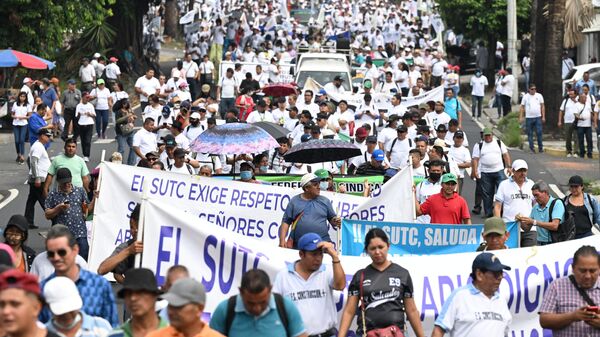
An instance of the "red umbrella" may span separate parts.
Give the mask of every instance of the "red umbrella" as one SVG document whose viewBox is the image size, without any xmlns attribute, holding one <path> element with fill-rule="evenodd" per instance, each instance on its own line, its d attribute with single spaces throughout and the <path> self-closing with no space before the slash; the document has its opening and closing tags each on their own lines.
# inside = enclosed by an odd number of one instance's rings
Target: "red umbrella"
<svg viewBox="0 0 600 337">
<path fill-rule="evenodd" d="M 297 94 L 297 90 L 295 84 L 289 83 L 275 83 L 277 84 L 272 84 L 265 86 L 262 90 L 263 93 L 268 96 L 278 97 L 287 96 L 294 94 Z"/>
<path fill-rule="evenodd" d="M 5 50 L 0 50 L 0 67 L 15 67 L 19 66 L 30 69 L 53 69 L 56 65 L 52 62 L 33 55 L 17 51 L 10 49 Z"/>
</svg>

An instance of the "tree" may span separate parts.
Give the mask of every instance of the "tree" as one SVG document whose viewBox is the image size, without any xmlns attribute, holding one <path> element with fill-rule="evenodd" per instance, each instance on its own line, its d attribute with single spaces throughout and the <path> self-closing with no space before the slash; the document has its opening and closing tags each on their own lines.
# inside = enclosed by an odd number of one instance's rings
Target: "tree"
<svg viewBox="0 0 600 337">
<path fill-rule="evenodd" d="M 24 0 L 3 0 L 0 9 L 0 15 L 3 19 L 0 28 L 0 49 L 10 48 L 34 54 L 46 58 L 53 59 L 64 46 L 64 42 L 69 35 L 78 34 L 90 26 L 102 24 L 105 18 L 112 14 L 110 7 L 116 0 L 46 0 L 42 1 Z"/>
</svg>

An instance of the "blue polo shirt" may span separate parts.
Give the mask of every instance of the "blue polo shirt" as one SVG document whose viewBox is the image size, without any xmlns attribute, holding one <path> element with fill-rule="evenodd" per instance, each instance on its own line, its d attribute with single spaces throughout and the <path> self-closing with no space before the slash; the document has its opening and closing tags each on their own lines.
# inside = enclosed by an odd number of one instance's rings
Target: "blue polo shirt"
<svg viewBox="0 0 600 337">
<path fill-rule="evenodd" d="M 235 316 L 232 322 L 228 337 L 243 337 L 250 336 L 273 337 L 286 337 L 287 333 L 277 311 L 274 296 L 271 294 L 269 305 L 265 311 L 260 316 L 256 317 L 247 312 L 240 295 L 237 296 L 236 304 L 234 309 Z M 298 336 L 306 332 L 301 315 L 292 301 L 284 296 L 284 305 L 287 313 L 290 335 L 292 337 Z M 213 329 L 225 335 L 227 310 L 228 300 L 223 300 L 217 307 L 213 313 L 209 325 Z"/>
<path fill-rule="evenodd" d="M 103 318 L 99 317 L 91 316 L 82 311 L 81 310 L 82 319 L 82 323 L 79 331 L 77 335 L 79 337 L 88 337 L 105 336 L 109 334 L 113 329 L 109 322 Z M 58 330 L 54 324 L 52 319 L 45 324 L 49 331 L 59 334 Z"/>
<path fill-rule="evenodd" d="M 28 121 L 29 135 L 29 141 L 31 145 L 37 141 L 39 129 L 47 125 L 47 124 L 43 118 L 43 117 L 34 112 L 31 116 Z"/>
<path fill-rule="evenodd" d="M 551 196 L 546 205 L 543 208 L 537 203 L 533 206 L 530 217 L 535 220 L 540 221 L 546 222 L 550 221 L 548 215 L 550 206 L 555 198 Z M 554 206 L 552 213 L 552 219 L 559 219 L 562 223 L 563 219 L 565 210 L 562 200 L 557 200 Z M 547 229 L 537 226 L 537 241 L 546 243 L 551 241 L 550 233 Z"/>
<path fill-rule="evenodd" d="M 458 121 L 458 111 L 462 110 L 460 103 L 457 98 L 453 97 L 454 98 L 445 98 L 445 100 L 444 111 L 453 119 L 457 119 Z"/>
<path fill-rule="evenodd" d="M 45 104 L 49 107 L 47 108 L 52 108 L 53 102 L 57 100 L 59 98 L 58 97 L 54 88 L 51 87 L 46 90 L 42 92 L 40 96 L 44 104 Z"/>
</svg>

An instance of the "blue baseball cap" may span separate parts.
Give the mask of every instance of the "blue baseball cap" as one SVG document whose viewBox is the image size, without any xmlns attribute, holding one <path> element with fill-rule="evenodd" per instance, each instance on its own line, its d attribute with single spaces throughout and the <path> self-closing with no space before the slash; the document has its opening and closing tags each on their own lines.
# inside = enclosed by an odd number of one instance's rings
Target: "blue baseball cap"
<svg viewBox="0 0 600 337">
<path fill-rule="evenodd" d="M 504 270 L 511 270 L 511 267 L 502 264 L 498 258 L 494 254 L 485 252 L 478 255 L 474 260 L 472 266 L 473 269 L 487 270 L 488 271 L 496 272 Z"/>
<path fill-rule="evenodd" d="M 318 249 L 318 244 L 323 241 L 319 235 L 315 233 L 310 232 L 305 234 L 299 239 L 298 244 L 297 246 L 299 250 L 309 251 L 313 251 Z"/>
<path fill-rule="evenodd" d="M 377 149 L 373 151 L 372 156 L 375 160 L 380 162 L 384 160 L 385 159 L 385 155 L 384 151 L 380 149 Z"/>
<path fill-rule="evenodd" d="M 326 95 L 327 93 L 325 89 L 323 88 L 322 88 L 318 91 L 318 95 Z"/>
</svg>

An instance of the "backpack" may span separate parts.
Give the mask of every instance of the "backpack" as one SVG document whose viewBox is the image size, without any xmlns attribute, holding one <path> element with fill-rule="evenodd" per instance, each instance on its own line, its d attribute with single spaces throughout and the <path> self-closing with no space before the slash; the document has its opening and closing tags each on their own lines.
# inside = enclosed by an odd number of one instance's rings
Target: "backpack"
<svg viewBox="0 0 600 337">
<path fill-rule="evenodd" d="M 392 143 L 390 149 L 389 153 L 390 152 L 391 153 L 398 139 L 399 138 L 395 138 Z M 411 138 L 408 138 L 409 143 L 409 147 L 411 148 L 413 147 L 413 143 Z"/>
<path fill-rule="evenodd" d="M 483 141 L 481 141 L 478 143 L 480 155 L 481 156 L 482 147 L 483 145 Z M 502 160 L 504 168 L 506 165 L 505 161 L 504 156 L 501 155 Z M 497 143 L 501 151 L 501 140 L 497 139 Z"/>
<path fill-rule="evenodd" d="M 277 293 L 273 293 L 275 301 L 276 307 L 277 312 L 282 323 L 285 328 L 286 332 L 286 336 L 290 337 L 289 325 L 289 321 L 287 313 L 285 307 L 283 296 Z M 237 294 L 229 298 L 227 303 L 227 307 L 225 323 L 225 330 L 223 334 L 228 337 L 235 315 L 235 307 L 237 299 Z"/>
<path fill-rule="evenodd" d="M 565 210 L 565 217 L 558 227 L 556 231 L 549 231 L 552 244 L 553 243 L 568 241 L 574 239 L 576 230 L 574 214 L 570 211 Z M 549 212 L 548 221 L 552 222 L 552 214 L 555 203 L 560 199 L 554 199 L 550 205 Z M 565 203 L 568 197 L 568 196 L 561 202 Z"/>
</svg>

